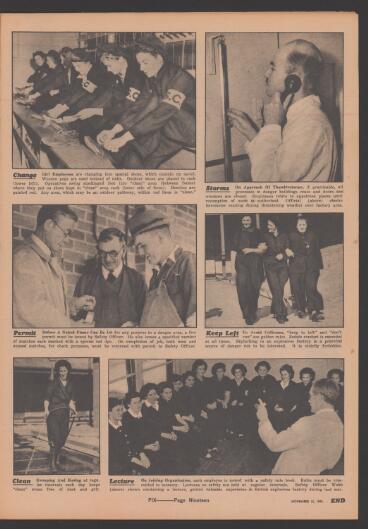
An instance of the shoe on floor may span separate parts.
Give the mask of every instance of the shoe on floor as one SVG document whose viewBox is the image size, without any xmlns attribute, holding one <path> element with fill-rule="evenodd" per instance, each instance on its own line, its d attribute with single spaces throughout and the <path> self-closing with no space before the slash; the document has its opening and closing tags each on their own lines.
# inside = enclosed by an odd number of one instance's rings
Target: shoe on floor
<svg viewBox="0 0 368 529">
<path fill-rule="evenodd" d="M 318 322 L 324 319 L 324 318 L 319 311 L 315 311 L 311 314 L 310 318 L 312 322 Z"/>
</svg>

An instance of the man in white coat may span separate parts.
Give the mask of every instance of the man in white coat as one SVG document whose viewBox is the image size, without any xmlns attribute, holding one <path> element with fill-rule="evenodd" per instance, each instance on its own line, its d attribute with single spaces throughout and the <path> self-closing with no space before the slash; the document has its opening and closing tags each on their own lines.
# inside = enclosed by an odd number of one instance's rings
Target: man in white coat
<svg viewBox="0 0 368 529">
<path fill-rule="evenodd" d="M 268 413 L 265 403 L 260 400 L 257 407 L 257 415 L 259 422 L 258 431 L 262 440 L 269 449 L 274 452 L 282 452 L 271 473 L 288 475 L 319 474 L 326 470 L 332 469 L 337 463 L 342 453 L 343 447 L 343 425 L 335 410 L 335 405 L 339 396 L 339 389 L 336 383 L 327 379 L 320 379 L 314 383 L 311 389 L 309 401 L 313 415 L 303 417 L 287 429 L 277 433 L 274 429 L 268 417 Z"/>
<path fill-rule="evenodd" d="M 326 182 L 335 180 L 338 160 L 337 148 L 333 129 L 326 115 L 321 108 L 321 102 L 317 92 L 318 83 L 323 70 L 323 59 L 319 50 L 313 43 L 299 39 L 288 43 L 277 50 L 266 73 L 266 94 L 272 100 L 263 107 L 263 126 L 258 130 L 246 113 L 235 109 L 229 111 L 229 122 L 246 138 L 245 149 L 250 158 L 252 181 L 263 182 Z"/>
<path fill-rule="evenodd" d="M 49 205 L 41 207 L 38 213 L 35 232 L 15 250 L 13 261 L 13 327 L 18 328 L 38 328 L 69 327 L 73 325 L 69 314 L 82 309 L 87 310 L 93 310 L 96 301 L 93 296 L 84 296 L 68 299 L 67 294 L 65 276 L 58 258 L 62 247 L 74 228 L 78 219 L 76 213 L 67 205 Z"/>
</svg>

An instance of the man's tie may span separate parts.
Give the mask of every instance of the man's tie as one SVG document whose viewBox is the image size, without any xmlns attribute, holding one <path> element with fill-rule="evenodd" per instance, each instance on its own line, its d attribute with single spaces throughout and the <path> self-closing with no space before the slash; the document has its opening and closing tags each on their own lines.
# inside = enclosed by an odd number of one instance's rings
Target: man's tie
<svg viewBox="0 0 368 529">
<path fill-rule="evenodd" d="M 112 272 L 109 272 L 109 274 L 107 278 L 107 281 L 111 284 L 113 284 L 114 283 L 116 278 Z"/>
</svg>

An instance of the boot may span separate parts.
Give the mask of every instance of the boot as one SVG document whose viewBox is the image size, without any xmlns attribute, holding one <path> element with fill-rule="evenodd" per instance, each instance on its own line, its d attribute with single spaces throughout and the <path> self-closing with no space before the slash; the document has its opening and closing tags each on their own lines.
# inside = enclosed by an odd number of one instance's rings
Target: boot
<svg viewBox="0 0 368 529">
<path fill-rule="evenodd" d="M 57 472 L 57 468 L 55 462 L 55 448 L 51 446 L 50 448 L 49 459 L 49 469 L 51 473 L 55 473 Z"/>
<path fill-rule="evenodd" d="M 55 466 L 58 472 L 59 471 L 63 471 L 63 467 L 60 464 L 60 460 L 59 462 L 60 456 L 60 450 L 55 450 L 54 461 Z"/>
</svg>

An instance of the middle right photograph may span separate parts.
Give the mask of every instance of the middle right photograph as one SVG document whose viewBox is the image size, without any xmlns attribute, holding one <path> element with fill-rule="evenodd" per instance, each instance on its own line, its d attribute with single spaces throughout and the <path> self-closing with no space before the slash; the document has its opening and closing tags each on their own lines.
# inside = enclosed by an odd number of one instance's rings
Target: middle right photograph
<svg viewBox="0 0 368 529">
<path fill-rule="evenodd" d="M 221 214 L 206 214 L 205 263 L 206 327 L 343 327 L 343 261 L 344 221 L 342 213 L 316 213 L 304 214 L 286 213 L 274 214 L 225 213 Z"/>
</svg>

